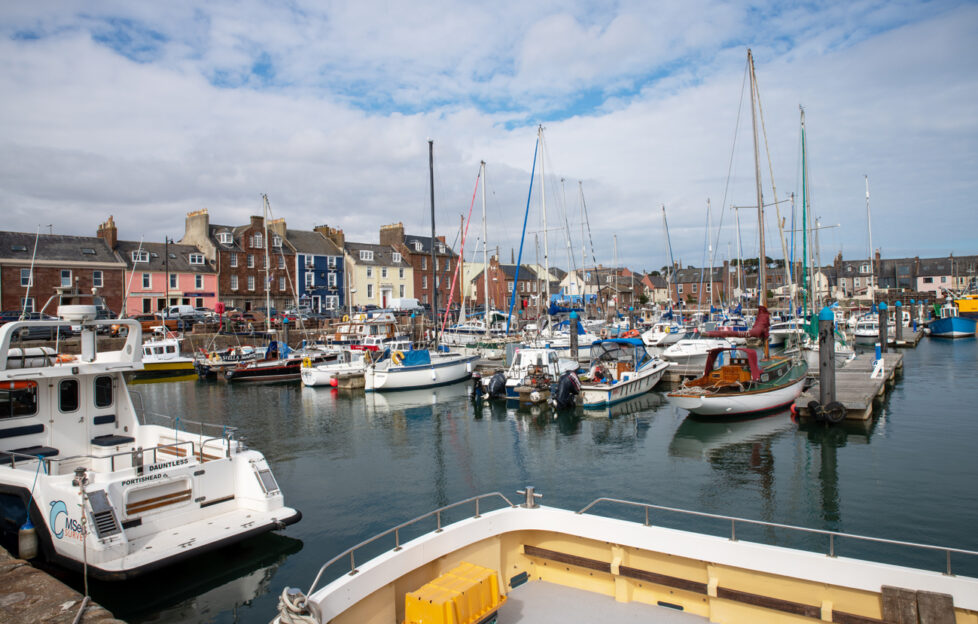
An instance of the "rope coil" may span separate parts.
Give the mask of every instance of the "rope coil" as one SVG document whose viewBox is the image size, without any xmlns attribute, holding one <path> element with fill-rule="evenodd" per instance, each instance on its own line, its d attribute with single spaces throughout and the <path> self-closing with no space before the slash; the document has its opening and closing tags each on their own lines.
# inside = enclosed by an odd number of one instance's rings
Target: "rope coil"
<svg viewBox="0 0 978 624">
<path fill-rule="evenodd" d="M 320 624 L 320 615 L 315 604 L 308 601 L 307 597 L 298 589 L 285 587 L 280 596 L 278 603 L 278 616 L 275 621 L 279 624 Z"/>
</svg>

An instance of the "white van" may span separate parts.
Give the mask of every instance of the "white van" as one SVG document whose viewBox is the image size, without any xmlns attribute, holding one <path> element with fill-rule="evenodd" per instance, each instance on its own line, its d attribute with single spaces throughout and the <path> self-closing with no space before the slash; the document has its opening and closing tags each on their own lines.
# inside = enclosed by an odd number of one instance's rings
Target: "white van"
<svg viewBox="0 0 978 624">
<path fill-rule="evenodd" d="M 174 305 L 166 309 L 165 318 L 172 319 L 177 319 L 184 318 L 189 319 L 194 317 L 196 313 L 195 308 L 190 305 Z"/>
<path fill-rule="evenodd" d="M 402 311 L 415 310 L 421 307 L 417 298 L 391 298 L 388 303 L 388 309 L 396 311 Z"/>
</svg>

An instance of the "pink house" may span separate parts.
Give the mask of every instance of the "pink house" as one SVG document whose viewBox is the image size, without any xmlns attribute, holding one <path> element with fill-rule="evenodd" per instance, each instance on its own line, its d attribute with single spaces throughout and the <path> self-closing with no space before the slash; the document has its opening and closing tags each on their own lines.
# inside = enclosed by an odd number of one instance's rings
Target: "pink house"
<svg viewBox="0 0 978 624">
<path fill-rule="evenodd" d="M 119 241 L 116 250 L 126 264 L 124 291 L 125 313 L 131 315 L 154 312 L 170 305 L 188 305 L 213 309 L 217 300 L 218 272 L 195 246 L 189 245 Z"/>
</svg>

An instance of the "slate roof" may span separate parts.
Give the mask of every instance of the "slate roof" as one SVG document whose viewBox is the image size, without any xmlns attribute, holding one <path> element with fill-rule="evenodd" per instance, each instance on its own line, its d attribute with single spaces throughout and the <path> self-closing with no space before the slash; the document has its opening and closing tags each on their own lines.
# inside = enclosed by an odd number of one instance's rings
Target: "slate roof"
<svg viewBox="0 0 978 624">
<path fill-rule="evenodd" d="M 366 243 L 346 242 L 344 246 L 345 252 L 351 256 L 355 264 L 365 266 L 369 265 L 410 268 L 411 265 L 402 257 L 400 262 L 394 262 L 393 255 L 397 250 L 391 246 Z M 373 261 L 361 260 L 359 252 L 362 250 L 373 251 Z"/>
<path fill-rule="evenodd" d="M 288 243 L 299 253 L 314 255 L 337 256 L 343 256 L 343 251 L 331 240 L 326 238 L 318 232 L 314 231 L 296 230 L 288 229 L 286 232 Z"/>
<path fill-rule="evenodd" d="M 194 273 L 209 274 L 216 273 L 216 269 L 205 259 L 204 264 L 190 264 L 190 254 L 205 255 L 192 245 L 171 243 L 168 247 L 163 243 L 145 242 L 141 243 L 141 249 L 149 254 L 149 262 L 133 263 L 132 253 L 140 249 L 140 241 L 118 241 L 116 250 L 126 265 L 127 270 L 161 272 L 168 269 L 172 273 Z M 167 252 L 169 256 L 167 263 Z"/>
<path fill-rule="evenodd" d="M 75 264 L 117 265 L 122 269 L 122 264 L 103 239 L 96 237 L 58 235 L 14 232 L 0 232 L 0 261 L 30 262 L 35 253 L 35 239 L 37 243 L 36 261 L 48 263 L 54 261 Z"/>
<path fill-rule="evenodd" d="M 704 268 L 690 267 L 683 269 L 679 269 L 672 278 L 672 283 L 699 283 L 701 279 L 705 282 L 709 281 L 718 282 L 724 281 L 723 267 L 714 267 L 712 271 L 712 280 L 710 280 L 711 272 L 709 268 Z M 771 269 L 768 274 L 772 274 Z"/>
<path fill-rule="evenodd" d="M 536 281 L 538 278 L 536 273 L 529 265 L 522 265 L 519 274 L 521 281 Z M 515 280 L 516 272 L 516 265 L 501 264 L 499 267 L 507 279 Z M 478 280 L 482 280 L 483 271 L 480 271 L 469 280 L 473 282 Z"/>
<path fill-rule="evenodd" d="M 431 242 L 432 240 L 430 236 L 420 236 L 404 234 L 404 243 L 412 254 L 426 254 L 430 255 L 431 251 Z M 437 241 L 445 246 L 445 252 L 439 252 L 436 246 L 435 256 L 448 256 L 455 257 L 456 255 L 448 244 Z M 417 251 L 415 247 L 415 242 L 421 243 L 422 251 Z"/>
</svg>

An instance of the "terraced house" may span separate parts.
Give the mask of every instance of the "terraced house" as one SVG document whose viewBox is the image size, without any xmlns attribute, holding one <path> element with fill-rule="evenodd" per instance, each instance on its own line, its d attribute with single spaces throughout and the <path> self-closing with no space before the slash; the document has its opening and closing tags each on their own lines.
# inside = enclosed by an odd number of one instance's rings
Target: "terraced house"
<svg viewBox="0 0 978 624">
<path fill-rule="evenodd" d="M 452 281 L 455 276 L 458 257 L 447 244 L 444 236 L 437 236 L 434 240 L 434 274 L 432 270 L 432 246 L 433 242 L 431 236 L 406 235 L 401 222 L 380 227 L 379 244 L 393 247 L 413 269 L 413 294 L 408 296 L 416 298 L 423 304 L 430 305 L 436 289 L 439 309 L 445 308 L 450 295 L 454 304 L 458 304 L 461 300 L 460 287 L 456 282 L 453 295 Z"/>
<path fill-rule="evenodd" d="M 326 310 L 342 310 L 346 303 L 346 286 L 344 280 L 344 254 L 341 248 L 317 228 L 313 231 L 287 230 L 287 244 L 291 246 L 295 252 L 295 286 L 300 305 L 308 308 L 315 312 L 322 312 Z"/>
<path fill-rule="evenodd" d="M 387 308 L 392 298 L 416 297 L 413 291 L 414 275 L 412 267 L 396 249 L 389 245 L 349 242 L 345 242 L 344 248 L 349 288 L 350 305 L 359 307 L 374 306 L 378 308 Z"/>
</svg>

